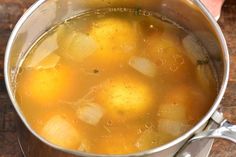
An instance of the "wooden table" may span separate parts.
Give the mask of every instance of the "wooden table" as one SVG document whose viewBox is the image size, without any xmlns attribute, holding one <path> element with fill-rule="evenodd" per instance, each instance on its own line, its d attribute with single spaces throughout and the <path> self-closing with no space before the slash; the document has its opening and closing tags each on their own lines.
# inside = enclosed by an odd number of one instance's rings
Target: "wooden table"
<svg viewBox="0 0 236 157">
<path fill-rule="evenodd" d="M 15 120 L 17 116 L 12 106 L 5 88 L 4 79 L 3 68 L 4 56 L 6 44 L 13 27 L 19 18 L 23 13 L 35 0 L 0 0 L 0 157 L 22 157 L 17 141 L 16 132 L 16 127 Z M 230 53 L 231 67 L 230 78 L 228 88 L 221 104 L 222 106 L 222 110 L 227 118 L 232 122 L 236 124 L 236 0 L 226 0 L 221 17 L 219 23 L 225 35 L 229 47 Z M 216 140 L 211 153 L 211 157 L 236 157 L 236 145 L 226 141 L 222 140 Z"/>
</svg>

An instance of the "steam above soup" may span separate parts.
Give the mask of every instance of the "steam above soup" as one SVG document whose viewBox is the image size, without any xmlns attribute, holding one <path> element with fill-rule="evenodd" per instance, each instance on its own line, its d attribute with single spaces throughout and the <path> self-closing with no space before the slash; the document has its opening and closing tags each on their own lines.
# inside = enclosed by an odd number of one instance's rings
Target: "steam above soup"
<svg viewBox="0 0 236 157">
<path fill-rule="evenodd" d="M 66 21 L 54 27 L 41 36 L 32 46 L 19 69 L 16 79 L 16 97 L 21 109 L 30 125 L 38 134 L 53 144 L 69 149 L 101 154 L 124 154 L 142 151 L 163 145 L 175 139 L 185 133 L 199 121 L 209 109 L 216 95 L 216 82 L 207 52 L 193 35 L 182 28 L 149 12 L 145 14 L 137 14 L 137 10 L 127 9 L 127 12 L 115 11 L 111 9 L 87 13 Z"/>
</svg>

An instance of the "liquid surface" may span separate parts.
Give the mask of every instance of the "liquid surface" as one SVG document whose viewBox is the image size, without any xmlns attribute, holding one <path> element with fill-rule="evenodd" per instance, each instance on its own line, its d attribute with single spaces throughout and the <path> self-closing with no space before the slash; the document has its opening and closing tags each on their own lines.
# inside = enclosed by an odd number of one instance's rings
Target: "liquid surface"
<svg viewBox="0 0 236 157">
<path fill-rule="evenodd" d="M 138 152 L 163 145 L 175 139 L 189 130 L 206 114 L 213 102 L 216 95 L 216 82 L 205 50 L 199 43 L 194 36 L 173 24 L 156 16 L 149 12 L 126 9 L 122 11 L 111 9 L 109 11 L 88 13 L 68 20 L 47 32 L 33 45 L 20 68 L 16 81 L 16 98 L 29 124 L 37 133 L 50 142 L 59 146 L 70 149 L 101 154 L 124 154 Z"/>
</svg>

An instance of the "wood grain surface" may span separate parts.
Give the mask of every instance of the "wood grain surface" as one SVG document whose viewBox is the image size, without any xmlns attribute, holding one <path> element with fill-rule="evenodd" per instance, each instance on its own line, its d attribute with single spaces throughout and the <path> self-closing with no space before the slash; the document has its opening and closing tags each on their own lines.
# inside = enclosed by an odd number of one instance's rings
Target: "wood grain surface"
<svg viewBox="0 0 236 157">
<path fill-rule="evenodd" d="M 17 116 L 12 106 L 5 87 L 4 81 L 3 66 L 5 49 L 7 41 L 12 30 L 15 24 L 20 17 L 24 12 L 35 0 L 0 0 L 0 157 L 22 157 L 17 141 L 16 132 L 16 126 L 15 121 Z M 229 84 L 225 95 L 223 101 L 222 99 L 221 108 L 225 115 L 231 122 L 236 124 L 236 0 L 226 0 L 224 7 L 223 5 L 222 15 L 219 21 L 219 23 L 223 31 L 227 41 L 229 47 L 230 53 L 231 68 Z M 210 157 L 236 157 L 236 144 L 231 143 L 223 140 L 216 140 L 212 149 Z"/>
</svg>

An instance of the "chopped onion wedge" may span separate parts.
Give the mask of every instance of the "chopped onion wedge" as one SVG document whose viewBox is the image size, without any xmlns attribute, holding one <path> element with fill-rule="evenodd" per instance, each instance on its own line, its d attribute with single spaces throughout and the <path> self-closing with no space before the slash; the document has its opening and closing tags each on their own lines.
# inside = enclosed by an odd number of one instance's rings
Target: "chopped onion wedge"
<svg viewBox="0 0 236 157">
<path fill-rule="evenodd" d="M 206 53 L 204 48 L 199 44 L 198 45 L 198 41 L 191 35 L 189 35 L 185 37 L 182 42 L 184 47 L 186 51 L 186 54 L 189 58 L 193 64 L 197 64 L 198 61 L 206 61 L 208 59 L 205 53 Z"/>
<path fill-rule="evenodd" d="M 210 66 L 208 64 L 204 65 L 205 64 L 201 65 L 198 65 L 197 68 L 197 78 L 200 84 L 206 91 L 210 91 L 211 89 L 211 85 L 213 85 L 215 81 L 213 73 L 211 70 Z"/>
<path fill-rule="evenodd" d="M 98 124 L 103 115 L 103 111 L 101 107 L 98 105 L 94 103 L 86 102 L 83 104 L 81 104 L 77 110 L 77 115 L 80 120 L 91 125 L 95 125 Z"/>
<path fill-rule="evenodd" d="M 85 152 L 89 152 L 90 148 L 88 142 L 89 141 L 82 141 L 78 149 L 77 150 Z"/>
<path fill-rule="evenodd" d="M 143 132 L 135 144 L 135 146 L 140 150 L 144 150 L 152 148 L 150 147 L 155 147 L 156 145 L 157 139 L 156 139 L 158 136 L 158 132 L 156 132 L 153 128 L 149 128 Z"/>
<path fill-rule="evenodd" d="M 163 118 L 167 119 L 174 120 L 182 121 L 186 119 L 186 109 L 184 105 L 180 104 L 174 104 L 170 103 L 170 104 L 167 103 L 165 104 L 160 105 L 158 109 L 158 113 L 159 117 L 157 118 Z"/>
<path fill-rule="evenodd" d="M 36 47 L 35 51 L 31 57 L 29 59 L 28 63 L 26 65 L 27 68 L 33 68 L 37 67 L 40 63 L 42 61 L 45 59 L 56 50 L 58 49 L 57 36 L 56 32 L 55 34 L 52 35 L 47 38 L 41 42 L 40 43 L 38 47 Z M 55 60 L 57 60 L 56 58 Z"/>
<path fill-rule="evenodd" d="M 173 136 L 165 132 L 161 131 L 159 131 L 151 127 L 149 128 L 143 132 L 136 142 L 135 145 L 140 151 L 142 151 L 156 147 L 164 144 L 172 140 L 173 138 Z"/>
<path fill-rule="evenodd" d="M 51 54 L 39 63 L 39 65 L 37 65 L 36 69 L 48 69 L 56 67 L 56 66 L 60 60 L 60 56 L 57 55 L 53 53 Z"/>
<path fill-rule="evenodd" d="M 170 134 L 176 137 L 177 137 L 181 135 L 190 129 L 192 126 L 186 123 L 179 121 L 172 120 L 166 119 L 160 119 L 160 120 L 158 124 L 158 128 L 159 130 Z"/>
<path fill-rule="evenodd" d="M 41 135 L 47 140 L 52 143 L 62 147 L 72 149 L 76 149 L 80 143 L 80 137 L 77 131 L 73 125 L 63 117 L 59 115 L 58 115 L 51 117 L 46 123 L 41 131 Z"/>
<path fill-rule="evenodd" d="M 146 58 L 140 57 L 132 57 L 131 59 L 130 57 L 129 64 L 130 66 L 139 72 L 147 76 L 151 77 L 155 77 L 157 73 L 157 66 L 152 62 Z"/>
<path fill-rule="evenodd" d="M 67 35 L 64 40 L 65 40 L 63 47 L 64 48 L 66 53 L 62 54 L 64 56 L 70 59 L 80 62 L 82 61 L 91 55 L 96 52 L 97 48 L 97 44 L 95 40 L 91 37 L 90 36 L 83 33 L 77 32 L 71 32 L 71 34 Z"/>
</svg>

